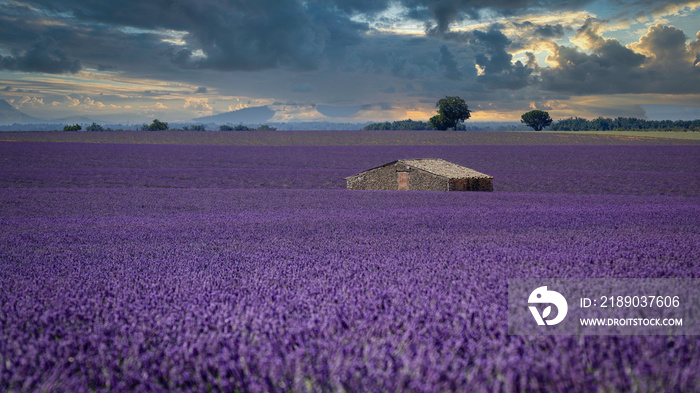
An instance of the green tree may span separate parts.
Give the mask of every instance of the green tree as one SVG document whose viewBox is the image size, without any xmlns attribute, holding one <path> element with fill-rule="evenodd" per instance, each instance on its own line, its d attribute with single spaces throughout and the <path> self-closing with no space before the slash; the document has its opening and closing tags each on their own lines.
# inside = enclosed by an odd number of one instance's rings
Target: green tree
<svg viewBox="0 0 700 393">
<path fill-rule="evenodd" d="M 77 124 L 73 125 L 68 125 L 64 126 L 63 130 L 66 131 L 79 131 L 82 129 L 81 125 Z"/>
<path fill-rule="evenodd" d="M 551 124 L 552 120 L 548 112 L 540 110 L 534 110 L 524 113 L 521 117 L 521 122 L 524 123 L 536 131 L 540 131 Z"/>
<path fill-rule="evenodd" d="M 232 126 L 228 125 L 221 125 L 219 128 L 220 131 L 232 131 L 235 129 Z"/>
<path fill-rule="evenodd" d="M 154 119 L 153 122 L 148 128 L 149 131 L 153 131 L 168 130 L 168 123 L 166 122 L 162 122 L 157 119 Z"/>
<path fill-rule="evenodd" d="M 278 130 L 274 127 L 271 127 L 266 124 L 260 126 L 256 129 L 259 131 L 274 131 Z"/>
<path fill-rule="evenodd" d="M 438 130 L 446 130 L 451 127 L 450 126 L 450 122 L 443 116 L 439 114 L 434 116 L 429 119 L 429 122 L 432 128 Z"/>
<path fill-rule="evenodd" d="M 104 128 L 100 125 L 94 122 L 92 124 L 86 127 L 86 131 L 104 131 Z"/>
<path fill-rule="evenodd" d="M 449 128 L 457 128 L 458 124 L 470 118 L 471 113 L 465 101 L 459 97 L 453 97 L 447 96 L 444 98 L 437 101 L 436 106 L 438 109 L 438 114 L 430 119 L 430 123 L 433 128 L 440 130 L 446 130 Z"/>
</svg>

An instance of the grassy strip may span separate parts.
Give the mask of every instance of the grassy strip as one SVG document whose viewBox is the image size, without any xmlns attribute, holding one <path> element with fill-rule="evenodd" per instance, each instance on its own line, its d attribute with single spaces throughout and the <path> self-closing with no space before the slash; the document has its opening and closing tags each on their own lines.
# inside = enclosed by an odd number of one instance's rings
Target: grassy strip
<svg viewBox="0 0 700 393">
<path fill-rule="evenodd" d="M 633 137 L 675 139 L 685 140 L 700 141 L 700 132 L 665 131 L 543 131 L 541 132 L 554 133 L 574 134 L 577 135 L 581 134 L 598 135 L 613 135 Z"/>
</svg>

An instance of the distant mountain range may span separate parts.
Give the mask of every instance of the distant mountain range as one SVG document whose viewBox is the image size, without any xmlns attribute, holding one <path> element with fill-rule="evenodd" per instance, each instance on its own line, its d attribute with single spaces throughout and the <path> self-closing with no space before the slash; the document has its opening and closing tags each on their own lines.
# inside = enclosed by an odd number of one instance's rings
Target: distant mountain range
<svg viewBox="0 0 700 393">
<path fill-rule="evenodd" d="M 0 124 L 31 123 L 45 123 L 46 120 L 33 117 L 22 112 L 18 110 L 4 100 L 0 99 Z"/>
<path fill-rule="evenodd" d="M 193 122 L 224 124 L 241 124 L 245 123 L 250 124 L 259 124 L 267 121 L 273 117 L 276 112 L 267 106 L 261 106 L 257 107 L 251 107 L 219 114 L 210 116 L 201 117 L 193 119 Z"/>
<path fill-rule="evenodd" d="M 118 124 L 127 122 L 131 115 L 125 114 L 114 114 L 102 116 L 95 118 L 77 115 L 56 119 L 43 119 L 31 116 L 24 113 L 14 107 L 5 100 L 0 99 L 0 125 L 27 124 L 90 124 L 94 122 L 105 124 Z M 261 106 L 257 107 L 251 107 L 210 116 L 196 118 L 191 120 L 192 123 L 217 124 L 261 124 L 268 121 L 274 116 L 276 112 L 267 106 Z M 185 124 L 189 122 L 174 122 Z"/>
</svg>

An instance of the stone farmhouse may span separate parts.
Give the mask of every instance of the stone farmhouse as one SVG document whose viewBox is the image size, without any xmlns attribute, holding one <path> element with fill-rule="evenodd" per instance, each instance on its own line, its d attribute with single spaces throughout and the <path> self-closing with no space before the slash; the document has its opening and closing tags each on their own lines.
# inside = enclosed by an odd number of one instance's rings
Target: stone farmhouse
<svg viewBox="0 0 700 393">
<path fill-rule="evenodd" d="M 493 191 L 493 177 L 459 165 L 437 158 L 427 159 L 404 159 L 393 161 L 346 178 L 347 184 L 347 189 L 358 190 L 422 190 L 445 191 Z"/>
</svg>

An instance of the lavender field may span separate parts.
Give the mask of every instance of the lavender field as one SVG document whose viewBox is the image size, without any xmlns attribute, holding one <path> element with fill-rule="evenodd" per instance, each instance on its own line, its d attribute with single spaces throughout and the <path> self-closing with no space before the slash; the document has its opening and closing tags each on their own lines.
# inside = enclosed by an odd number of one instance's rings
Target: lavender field
<svg viewBox="0 0 700 393">
<path fill-rule="evenodd" d="M 600 391 L 700 391 L 700 336 L 507 336 L 507 278 L 520 277 L 700 277 L 700 146 L 210 146 L 0 142 L 0 391 L 421 391 L 534 391 L 579 392 Z M 494 176 L 495 193 L 460 193 L 345 190 L 342 178 L 396 158 L 440 157 Z"/>
</svg>

